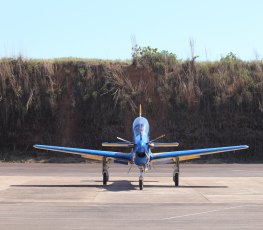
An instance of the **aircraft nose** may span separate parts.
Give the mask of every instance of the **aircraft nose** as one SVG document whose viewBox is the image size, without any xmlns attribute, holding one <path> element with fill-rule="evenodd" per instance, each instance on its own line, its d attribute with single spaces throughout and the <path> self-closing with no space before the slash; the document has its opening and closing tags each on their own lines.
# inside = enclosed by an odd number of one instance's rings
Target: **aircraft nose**
<svg viewBox="0 0 263 230">
<path fill-rule="evenodd" d="M 138 152 L 144 152 L 145 150 L 145 143 L 141 142 L 140 141 L 137 145 L 137 148 Z"/>
</svg>

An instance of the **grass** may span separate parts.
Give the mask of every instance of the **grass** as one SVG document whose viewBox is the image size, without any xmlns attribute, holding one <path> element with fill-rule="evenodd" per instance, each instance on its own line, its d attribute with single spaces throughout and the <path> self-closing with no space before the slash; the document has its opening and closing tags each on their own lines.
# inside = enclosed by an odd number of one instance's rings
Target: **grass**
<svg viewBox="0 0 263 230">
<path fill-rule="evenodd" d="M 76 63 L 77 62 L 81 62 L 93 64 L 131 64 L 132 61 L 128 59 L 126 60 L 117 59 L 113 60 L 109 59 L 105 59 L 87 58 L 69 57 L 54 58 L 48 59 L 37 59 L 25 58 L 21 56 L 22 57 L 14 58 L 0 58 L 0 62 L 7 62 L 14 61 L 18 59 L 21 59 L 28 62 L 37 63 L 61 63 L 72 62 Z"/>
</svg>

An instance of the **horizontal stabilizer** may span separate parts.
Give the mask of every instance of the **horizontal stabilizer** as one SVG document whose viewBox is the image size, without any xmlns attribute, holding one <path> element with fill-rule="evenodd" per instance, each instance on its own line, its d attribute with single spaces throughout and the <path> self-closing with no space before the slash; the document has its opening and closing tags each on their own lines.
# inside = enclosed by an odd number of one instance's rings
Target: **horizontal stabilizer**
<svg viewBox="0 0 263 230">
<path fill-rule="evenodd" d="M 153 148 L 164 147 L 175 147 L 179 146 L 179 143 L 177 142 L 163 143 L 165 142 L 152 142 L 148 144 L 150 145 L 149 146 Z"/>
<path fill-rule="evenodd" d="M 104 147 L 126 147 L 131 148 L 135 145 L 133 143 L 129 142 L 103 142 L 102 145 Z"/>
</svg>

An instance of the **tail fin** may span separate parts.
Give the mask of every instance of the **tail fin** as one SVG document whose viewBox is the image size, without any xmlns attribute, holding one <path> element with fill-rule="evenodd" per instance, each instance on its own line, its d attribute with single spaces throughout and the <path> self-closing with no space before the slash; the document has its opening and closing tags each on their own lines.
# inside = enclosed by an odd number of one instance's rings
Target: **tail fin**
<svg viewBox="0 0 263 230">
<path fill-rule="evenodd" d="M 140 103 L 139 110 L 139 117 L 141 117 L 142 113 L 142 107 Z M 140 140 L 142 140 L 142 138 L 141 127 L 140 128 Z M 141 124 L 139 125 L 141 126 Z"/>
</svg>

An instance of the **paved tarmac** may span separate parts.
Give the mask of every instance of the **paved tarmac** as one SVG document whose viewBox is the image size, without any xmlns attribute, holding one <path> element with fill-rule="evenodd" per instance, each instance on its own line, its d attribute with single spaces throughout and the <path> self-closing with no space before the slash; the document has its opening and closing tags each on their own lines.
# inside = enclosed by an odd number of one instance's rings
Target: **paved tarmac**
<svg viewBox="0 0 263 230">
<path fill-rule="evenodd" d="M 164 229 L 263 229 L 263 165 L 223 164 L 217 165 L 185 164 L 181 166 L 180 186 L 175 188 L 172 179 L 173 170 L 171 166 L 157 166 L 151 171 L 145 175 L 145 186 L 143 191 L 138 190 L 138 170 L 135 166 L 128 175 L 128 166 L 111 165 L 110 172 L 110 183 L 106 186 L 102 186 L 101 164 L 22 164 L 0 163 L 0 230 L 7 230 L 20 229 L 24 230 L 49 229 Z"/>
</svg>

